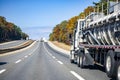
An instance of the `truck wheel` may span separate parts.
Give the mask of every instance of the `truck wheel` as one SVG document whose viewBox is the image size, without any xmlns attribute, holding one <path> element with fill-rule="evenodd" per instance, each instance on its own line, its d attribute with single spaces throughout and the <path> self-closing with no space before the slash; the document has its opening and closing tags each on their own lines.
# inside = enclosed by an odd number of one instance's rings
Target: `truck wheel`
<svg viewBox="0 0 120 80">
<path fill-rule="evenodd" d="M 108 76 L 109 77 L 113 77 L 115 75 L 113 75 L 115 71 L 115 66 L 114 53 L 111 49 L 110 51 L 108 51 L 106 58 L 106 59 L 105 63 L 106 61 L 105 66 L 106 72 Z"/>
<path fill-rule="evenodd" d="M 82 69 L 84 67 L 83 63 L 84 55 L 82 52 L 81 55 L 79 57 L 79 64 Z"/>
<path fill-rule="evenodd" d="M 70 56 L 70 62 L 73 63 L 74 63 L 73 55 L 74 57 L 73 52 L 71 49 Z"/>
<path fill-rule="evenodd" d="M 117 80 L 120 80 L 120 61 L 117 66 L 117 74 L 116 77 L 117 75 Z"/>
<path fill-rule="evenodd" d="M 69 60 L 71 61 L 69 62 L 74 63 L 74 60 L 72 59 Z"/>
<path fill-rule="evenodd" d="M 80 66 L 80 56 L 78 56 L 77 59 L 77 64 L 79 68 Z"/>
</svg>

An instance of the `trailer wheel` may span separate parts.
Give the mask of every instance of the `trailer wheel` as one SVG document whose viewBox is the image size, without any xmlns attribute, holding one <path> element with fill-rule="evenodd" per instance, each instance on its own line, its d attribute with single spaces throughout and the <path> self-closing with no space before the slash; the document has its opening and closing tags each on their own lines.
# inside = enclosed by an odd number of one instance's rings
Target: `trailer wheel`
<svg viewBox="0 0 120 80">
<path fill-rule="evenodd" d="M 79 68 L 80 66 L 80 56 L 78 56 L 77 59 L 77 64 Z"/>
<path fill-rule="evenodd" d="M 117 80 L 120 80 L 120 61 L 117 66 L 117 74 L 116 77 L 117 75 Z"/>
<path fill-rule="evenodd" d="M 111 49 L 110 51 L 108 51 L 106 58 L 106 59 L 105 63 L 106 61 L 105 66 L 106 72 L 108 76 L 109 77 L 113 77 L 115 75 L 113 75 L 115 71 L 115 66 L 114 53 Z"/>
<path fill-rule="evenodd" d="M 83 63 L 84 55 L 82 52 L 79 57 L 79 64 L 82 69 L 84 67 Z"/>
<path fill-rule="evenodd" d="M 73 51 L 71 49 L 70 54 L 70 62 L 73 63 L 74 63 L 74 58 L 73 60 L 74 54 L 73 56 Z"/>
<path fill-rule="evenodd" d="M 74 63 L 74 60 L 72 59 L 69 60 L 71 61 L 69 62 Z"/>
</svg>

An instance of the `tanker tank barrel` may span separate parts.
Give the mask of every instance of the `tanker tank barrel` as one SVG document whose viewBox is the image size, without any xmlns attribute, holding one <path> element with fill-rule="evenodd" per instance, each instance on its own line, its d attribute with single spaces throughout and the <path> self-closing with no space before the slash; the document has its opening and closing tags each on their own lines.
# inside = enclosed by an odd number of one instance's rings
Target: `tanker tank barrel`
<svg viewBox="0 0 120 80">
<path fill-rule="evenodd" d="M 104 10 L 103 11 L 104 7 L 103 6 L 104 4 L 102 4 L 102 10 L 101 12 L 97 9 L 98 10 L 97 12 L 95 11 L 91 13 L 89 11 L 89 15 L 88 15 L 83 19 L 79 19 L 73 33 L 73 39 L 71 48 L 70 53 L 70 59 L 71 63 L 76 62 L 77 62 L 77 65 L 82 68 L 85 66 L 93 65 L 97 63 L 104 67 L 106 70 L 106 74 L 107 72 L 108 77 L 112 77 L 114 79 L 116 78 L 117 80 L 119 79 L 115 77 L 119 77 L 120 72 L 119 68 L 120 68 L 120 32 L 120 2 L 118 3 L 115 2 L 111 7 L 111 2 L 112 1 L 108 0 L 107 1 L 105 4 L 107 4 L 107 8 Z M 117 71 L 119 73 L 116 73 L 116 72 Z M 113 74 L 114 74 L 114 76 L 112 76 Z M 109 67 L 109 71 L 108 69 Z M 112 66 L 113 65 L 115 66 Z"/>
<path fill-rule="evenodd" d="M 120 30 L 120 3 L 117 3 L 115 4 L 111 7 L 109 8 L 113 8 L 112 14 L 111 11 L 108 15 L 104 15 L 104 13 L 99 13 L 95 12 L 90 14 L 85 18 L 83 22 L 84 22 L 84 25 L 82 25 L 82 33 L 85 34 L 85 38 L 87 42 L 88 40 L 88 43 L 95 44 L 96 44 L 96 42 L 100 44 L 98 45 L 104 45 L 102 44 L 107 45 L 120 45 L 120 37 L 115 35 L 119 34 Z M 91 34 L 86 33 L 88 32 Z"/>
</svg>

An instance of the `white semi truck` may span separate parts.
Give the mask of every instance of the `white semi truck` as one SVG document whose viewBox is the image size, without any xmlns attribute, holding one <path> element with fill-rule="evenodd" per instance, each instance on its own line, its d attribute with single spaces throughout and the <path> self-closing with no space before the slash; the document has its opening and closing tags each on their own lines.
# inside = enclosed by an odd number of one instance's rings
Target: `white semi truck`
<svg viewBox="0 0 120 80">
<path fill-rule="evenodd" d="M 116 77 L 116 80 L 120 80 L 120 3 L 118 3 L 112 8 L 114 9 L 113 13 L 110 14 L 106 16 L 101 13 L 94 12 L 89 15 L 84 19 L 80 19 L 77 21 L 77 25 L 75 29 L 74 30 L 74 34 L 69 36 L 71 40 L 71 43 L 70 60 L 71 63 L 77 62 L 77 65 L 82 68 L 85 66 L 97 64 L 104 67 L 106 71 L 106 74 L 110 77 Z"/>
</svg>

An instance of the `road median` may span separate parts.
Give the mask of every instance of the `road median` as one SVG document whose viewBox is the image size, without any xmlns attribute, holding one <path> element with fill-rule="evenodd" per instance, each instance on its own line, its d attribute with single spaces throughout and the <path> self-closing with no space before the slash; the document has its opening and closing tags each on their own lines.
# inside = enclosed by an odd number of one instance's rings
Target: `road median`
<svg viewBox="0 0 120 80">
<path fill-rule="evenodd" d="M 0 49 L 0 54 L 6 53 L 9 52 L 18 50 L 24 48 L 28 46 L 34 42 L 33 40 L 29 40 L 24 43 L 18 46 L 5 49 Z"/>
</svg>

